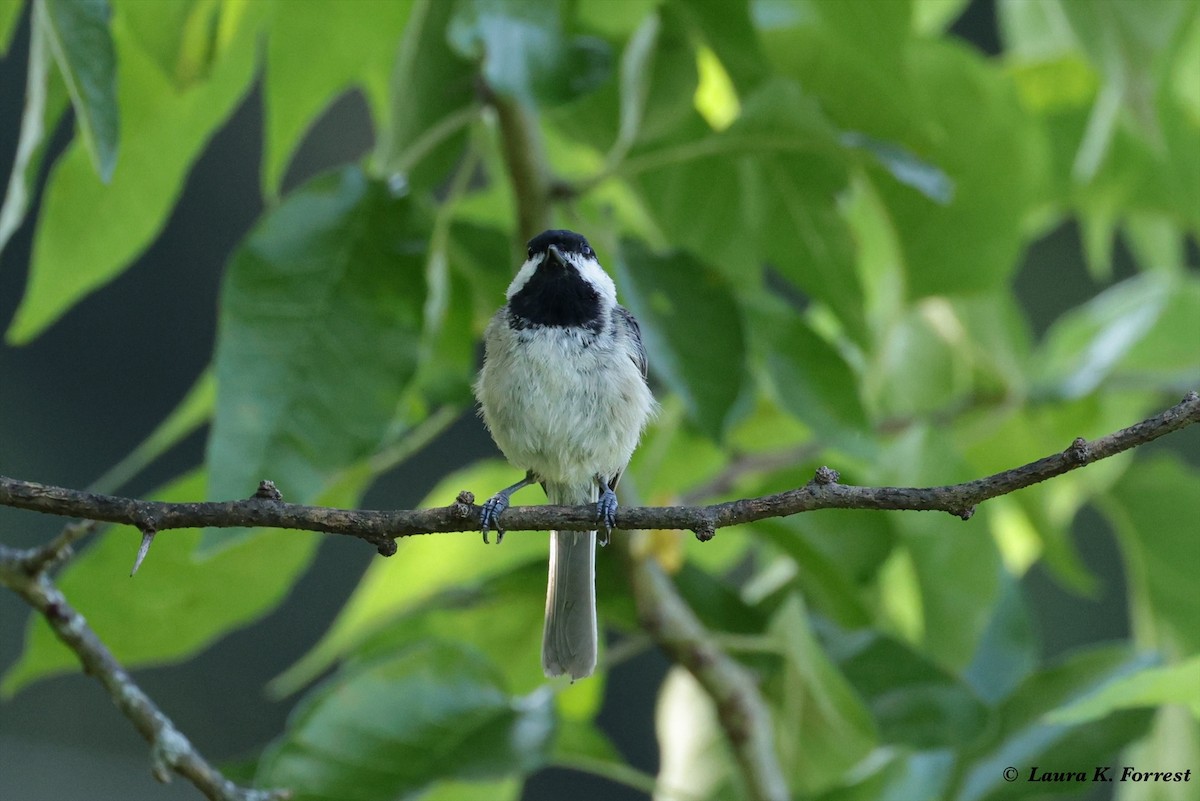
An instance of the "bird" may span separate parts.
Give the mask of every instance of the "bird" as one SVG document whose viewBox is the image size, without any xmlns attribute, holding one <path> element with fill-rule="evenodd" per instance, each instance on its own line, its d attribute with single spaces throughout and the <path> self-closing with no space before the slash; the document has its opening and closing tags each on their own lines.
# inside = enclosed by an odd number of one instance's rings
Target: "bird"
<svg viewBox="0 0 1200 801">
<path fill-rule="evenodd" d="M 584 236 L 568 230 L 547 230 L 528 241 L 527 257 L 506 291 L 506 302 L 491 319 L 484 334 L 485 355 L 474 389 L 483 421 L 508 463 L 526 472 L 523 479 L 495 494 L 482 508 L 480 520 L 485 544 L 489 528 L 496 528 L 498 543 L 503 535 L 500 519 L 514 492 L 539 482 L 551 504 L 576 505 L 595 503 L 605 545 L 614 526 L 618 506 L 615 490 L 647 424 L 658 408 L 647 379 L 647 353 L 636 318 L 617 302 L 615 285 Z M 572 681 L 591 675 L 596 667 L 598 643 L 595 586 L 595 553 L 598 534 L 594 531 L 551 531 L 548 580 L 541 664 L 547 678 L 569 674 Z"/>
</svg>

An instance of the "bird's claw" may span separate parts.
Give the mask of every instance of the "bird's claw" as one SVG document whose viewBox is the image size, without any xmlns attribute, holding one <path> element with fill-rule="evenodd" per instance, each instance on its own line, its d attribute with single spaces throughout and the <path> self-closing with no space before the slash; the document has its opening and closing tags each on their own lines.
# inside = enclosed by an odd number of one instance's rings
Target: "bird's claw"
<svg viewBox="0 0 1200 801">
<path fill-rule="evenodd" d="M 608 544 L 611 532 L 616 524 L 616 516 L 618 505 L 616 494 L 611 488 L 606 486 L 603 490 L 597 504 L 597 517 L 603 523 L 604 529 L 600 537 L 600 544 L 603 546 Z"/>
<path fill-rule="evenodd" d="M 480 519 L 484 544 L 489 544 L 488 533 L 493 527 L 497 534 L 496 540 L 497 544 L 501 543 L 505 533 L 500 524 L 499 518 L 509 505 L 509 499 L 504 493 L 498 493 L 486 502 L 482 508 Z"/>
</svg>

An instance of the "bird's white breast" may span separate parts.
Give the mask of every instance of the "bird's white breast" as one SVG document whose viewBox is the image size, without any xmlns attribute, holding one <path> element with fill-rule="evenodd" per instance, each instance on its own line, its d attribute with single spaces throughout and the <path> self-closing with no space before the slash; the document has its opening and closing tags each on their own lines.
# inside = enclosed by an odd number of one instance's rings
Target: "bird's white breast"
<svg viewBox="0 0 1200 801">
<path fill-rule="evenodd" d="M 644 378 L 626 351 L 627 341 L 607 331 L 600 335 L 581 329 L 540 327 L 512 330 L 503 311 L 492 320 L 486 336 L 487 354 L 476 389 L 486 423 L 503 453 L 514 465 L 534 472 L 541 480 L 585 485 L 599 475 L 608 480 L 626 466 L 655 404 Z"/>
</svg>

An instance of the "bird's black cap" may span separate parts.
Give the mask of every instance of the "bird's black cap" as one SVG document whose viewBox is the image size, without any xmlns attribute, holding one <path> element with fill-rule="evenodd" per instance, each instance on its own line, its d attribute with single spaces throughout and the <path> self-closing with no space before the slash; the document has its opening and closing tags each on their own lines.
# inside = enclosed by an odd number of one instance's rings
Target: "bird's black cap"
<svg viewBox="0 0 1200 801">
<path fill-rule="evenodd" d="M 574 253 L 589 256 L 594 255 L 592 250 L 586 238 L 579 234 L 569 230 L 561 229 L 553 229 L 542 232 L 528 242 L 528 255 L 531 257 L 537 254 L 546 252 L 550 246 L 555 245 L 562 253 Z"/>
</svg>

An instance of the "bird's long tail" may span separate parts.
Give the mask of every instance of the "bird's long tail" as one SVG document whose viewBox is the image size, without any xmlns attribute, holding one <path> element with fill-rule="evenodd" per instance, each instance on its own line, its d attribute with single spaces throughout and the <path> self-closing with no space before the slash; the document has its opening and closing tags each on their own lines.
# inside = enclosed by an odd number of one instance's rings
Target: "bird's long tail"
<svg viewBox="0 0 1200 801">
<path fill-rule="evenodd" d="M 596 666 L 598 641 L 595 589 L 595 557 L 596 531 L 552 531 L 542 656 L 544 674 L 549 677 L 568 674 L 575 680 L 592 674 Z M 593 483 L 587 486 L 546 484 L 549 504 L 575 505 L 598 501 L 598 489 Z"/>
</svg>

